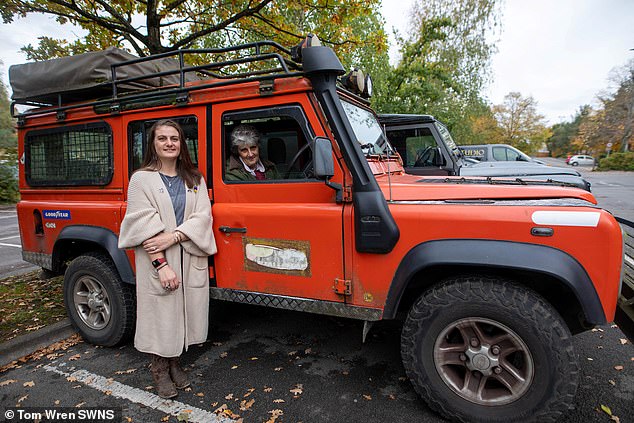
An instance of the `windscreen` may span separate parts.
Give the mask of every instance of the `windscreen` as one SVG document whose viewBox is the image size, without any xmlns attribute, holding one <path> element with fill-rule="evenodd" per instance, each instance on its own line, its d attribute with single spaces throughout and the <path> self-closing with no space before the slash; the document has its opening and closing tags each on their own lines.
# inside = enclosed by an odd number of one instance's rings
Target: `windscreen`
<svg viewBox="0 0 634 423">
<path fill-rule="evenodd" d="M 385 137 L 381 126 L 376 118 L 371 112 L 342 100 L 343 107 L 359 143 L 362 149 L 365 154 L 375 154 L 379 155 L 386 154 L 389 148 L 392 151 Z"/>
</svg>

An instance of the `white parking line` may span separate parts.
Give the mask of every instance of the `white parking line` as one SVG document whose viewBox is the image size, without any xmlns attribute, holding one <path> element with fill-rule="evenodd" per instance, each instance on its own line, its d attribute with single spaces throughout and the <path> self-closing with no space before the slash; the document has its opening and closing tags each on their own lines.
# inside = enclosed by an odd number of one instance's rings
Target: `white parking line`
<svg viewBox="0 0 634 423">
<path fill-rule="evenodd" d="M 204 423 L 204 422 L 215 423 L 235 423 L 235 421 L 227 418 L 223 418 L 209 411 L 205 410 L 174 400 L 165 400 L 152 393 L 120 383 L 82 369 L 66 372 L 59 368 L 66 364 L 62 363 L 59 367 L 52 365 L 46 365 L 42 367 L 46 370 L 58 374 L 79 382 L 104 393 L 109 392 L 109 395 L 152 408 L 177 417 L 185 410 L 187 410 L 187 417 L 186 421 Z"/>
<path fill-rule="evenodd" d="M 0 238 L 0 241 L 2 241 L 10 239 L 18 238 L 21 236 L 19 235 L 16 235 L 12 236 L 7 236 L 9 237 Z"/>
<path fill-rule="evenodd" d="M 16 216 L 14 215 L 10 215 L 12 216 L 0 216 L 0 220 L 1 219 L 16 218 Z"/>
<path fill-rule="evenodd" d="M 10 247 L 21 248 L 21 245 L 10 244 L 4 243 L 0 243 L 0 246 L 5 246 Z"/>
</svg>

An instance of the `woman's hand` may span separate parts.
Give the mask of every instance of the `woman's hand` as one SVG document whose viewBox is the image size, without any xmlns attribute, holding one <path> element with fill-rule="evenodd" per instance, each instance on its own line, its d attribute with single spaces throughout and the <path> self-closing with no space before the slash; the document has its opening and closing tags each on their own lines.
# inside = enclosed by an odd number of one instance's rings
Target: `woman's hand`
<svg viewBox="0 0 634 423">
<path fill-rule="evenodd" d="M 149 254 L 154 254 L 160 251 L 164 251 L 176 243 L 173 233 L 167 233 L 163 232 L 152 237 L 143 242 L 143 247 L 145 251 Z"/>
<path fill-rule="evenodd" d="M 171 291 L 176 290 L 179 286 L 180 282 L 172 268 L 168 265 L 161 267 L 158 271 L 159 279 L 161 284 L 166 291 Z"/>
</svg>

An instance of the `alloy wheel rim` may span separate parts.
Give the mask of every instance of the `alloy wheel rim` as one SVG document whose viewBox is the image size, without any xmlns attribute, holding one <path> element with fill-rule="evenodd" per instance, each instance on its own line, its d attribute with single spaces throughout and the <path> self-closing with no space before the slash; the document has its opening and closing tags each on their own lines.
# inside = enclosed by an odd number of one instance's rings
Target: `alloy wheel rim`
<svg viewBox="0 0 634 423">
<path fill-rule="evenodd" d="M 479 317 L 461 319 L 448 324 L 439 335 L 434 346 L 434 365 L 439 376 L 452 391 L 464 399 L 480 405 L 491 406 L 498 406 L 511 403 L 522 397 L 531 386 L 534 376 L 534 362 L 528 347 L 521 337 L 508 327 L 494 320 Z"/>
<path fill-rule="evenodd" d="M 91 329 L 96 330 L 100 330 L 107 326 L 111 318 L 111 309 L 110 300 L 104 287 L 96 278 L 88 275 L 83 275 L 76 280 L 73 292 L 73 298 L 76 310 L 83 323 Z"/>
</svg>

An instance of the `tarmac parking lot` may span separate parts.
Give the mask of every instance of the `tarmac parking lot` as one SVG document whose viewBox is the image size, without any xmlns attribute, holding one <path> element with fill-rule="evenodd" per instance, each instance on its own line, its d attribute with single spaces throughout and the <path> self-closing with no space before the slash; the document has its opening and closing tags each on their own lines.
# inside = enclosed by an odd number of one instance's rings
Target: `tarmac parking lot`
<svg viewBox="0 0 634 423">
<path fill-rule="evenodd" d="M 117 411 L 117 421 L 128 422 L 228 422 L 232 421 L 257 422 L 445 422 L 420 400 L 407 379 L 400 358 L 400 321 L 380 322 L 371 329 L 366 343 L 362 342 L 362 322 L 353 320 L 236 304 L 215 304 L 210 319 L 211 327 L 208 341 L 189 350 L 182 358 L 192 380 L 192 389 L 181 392 L 175 400 L 162 400 L 155 393 L 147 366 L 148 358 L 134 349 L 131 343 L 115 348 L 101 348 L 84 343 L 76 337 L 53 343 L 50 347 L 0 371 L 0 401 L 4 418 L 8 409 L 36 407 L 86 409 L 91 407 L 110 408 Z M 557 422 L 634 422 L 634 346 L 615 325 L 606 325 L 576 336 L 574 342 L 581 367 L 580 383 L 573 409 Z M 593 191 L 600 205 L 629 220 L 634 222 L 634 172 L 598 173 L 580 169 L 593 184 Z M 21 261 L 17 222 L 14 209 L 0 207 L 0 278 L 33 267 Z"/>
</svg>

